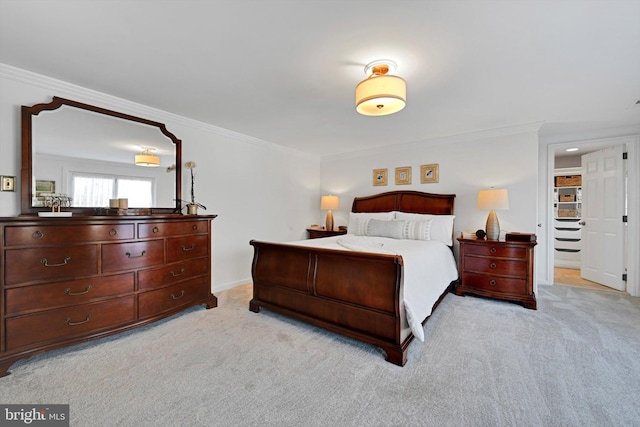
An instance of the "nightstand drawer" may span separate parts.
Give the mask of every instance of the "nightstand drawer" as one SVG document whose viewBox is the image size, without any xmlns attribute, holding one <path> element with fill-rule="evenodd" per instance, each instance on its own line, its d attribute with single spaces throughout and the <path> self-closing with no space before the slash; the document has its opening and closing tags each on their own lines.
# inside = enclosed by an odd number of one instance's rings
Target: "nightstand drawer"
<svg viewBox="0 0 640 427">
<path fill-rule="evenodd" d="M 465 250 L 467 255 L 477 255 L 494 257 L 517 258 L 522 259 L 526 258 L 527 252 L 527 248 L 523 247 L 503 246 L 505 245 L 487 243 L 483 243 L 478 245 L 474 244 L 466 244 Z"/>
<path fill-rule="evenodd" d="M 488 258 L 468 256 L 464 258 L 463 271 L 466 272 L 471 271 L 473 272 L 495 274 L 505 276 L 509 276 L 521 278 L 525 278 L 527 273 L 527 266 L 525 262 L 516 260 L 511 260 L 499 258 Z"/>
<path fill-rule="evenodd" d="M 470 273 L 464 273 L 462 279 L 465 286 L 469 286 L 478 291 L 498 292 L 504 294 L 523 295 L 526 291 L 527 284 L 525 279 L 520 279 L 500 277 Z"/>
</svg>

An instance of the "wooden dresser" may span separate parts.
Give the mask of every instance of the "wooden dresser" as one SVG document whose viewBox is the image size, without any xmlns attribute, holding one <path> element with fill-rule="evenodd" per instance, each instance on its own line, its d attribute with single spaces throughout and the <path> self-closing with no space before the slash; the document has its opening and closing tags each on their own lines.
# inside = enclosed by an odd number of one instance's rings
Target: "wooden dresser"
<svg viewBox="0 0 640 427">
<path fill-rule="evenodd" d="M 525 308 L 537 309 L 537 303 L 533 288 L 534 250 L 536 242 L 512 242 L 468 239 L 458 238 L 459 244 L 459 265 L 460 281 L 455 290 L 456 295 L 472 294 L 506 300 L 520 302 Z"/>
<path fill-rule="evenodd" d="M 0 376 L 4 376 L 15 361 L 48 350 L 110 335 L 155 321 L 195 305 L 204 304 L 209 308 L 217 307 L 217 299 L 211 292 L 211 221 L 215 216 L 156 215 L 152 216 L 46 218 L 30 217 L 0 218 L 2 231 L 0 273 Z"/>
</svg>

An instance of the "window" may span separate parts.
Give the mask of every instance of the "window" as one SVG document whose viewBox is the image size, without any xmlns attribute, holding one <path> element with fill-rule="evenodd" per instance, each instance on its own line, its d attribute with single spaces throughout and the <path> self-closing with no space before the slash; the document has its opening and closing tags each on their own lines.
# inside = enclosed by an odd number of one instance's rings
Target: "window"
<svg viewBox="0 0 640 427">
<path fill-rule="evenodd" d="M 120 176 L 114 175 L 79 173 L 72 173 L 72 183 L 73 205 L 85 207 L 109 207 L 109 199 L 120 198 L 127 198 L 129 201 L 129 206 L 136 208 L 146 208 L 154 206 L 155 183 L 153 178 Z"/>
</svg>

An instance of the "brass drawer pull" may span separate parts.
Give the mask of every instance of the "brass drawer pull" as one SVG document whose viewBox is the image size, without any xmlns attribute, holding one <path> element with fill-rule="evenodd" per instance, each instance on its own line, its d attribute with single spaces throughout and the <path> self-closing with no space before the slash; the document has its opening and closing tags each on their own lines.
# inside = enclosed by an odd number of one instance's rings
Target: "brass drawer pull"
<svg viewBox="0 0 640 427">
<path fill-rule="evenodd" d="M 73 296 L 86 294 L 92 289 L 92 285 L 88 285 L 85 290 L 86 291 L 78 292 L 71 292 L 71 290 L 70 288 L 66 288 L 64 292 L 66 294 L 70 296 Z"/>
<path fill-rule="evenodd" d="M 490 280 L 489 284 L 492 286 L 495 286 L 497 282 L 495 281 L 497 280 Z"/>
<path fill-rule="evenodd" d="M 186 248 L 185 245 L 181 245 L 183 251 L 190 251 L 194 249 L 195 249 L 195 244 L 193 244 L 188 248 Z"/>
<path fill-rule="evenodd" d="M 181 295 L 176 296 L 173 294 L 170 295 L 172 300 L 177 300 L 179 298 L 183 297 L 185 295 L 185 291 L 183 289 L 180 294 Z"/>
<path fill-rule="evenodd" d="M 110 237 L 111 236 L 115 236 L 117 234 L 117 230 L 113 229 L 112 228 L 109 232 Z"/>
<path fill-rule="evenodd" d="M 491 263 L 490 266 L 490 268 L 495 269 L 497 267 L 496 263 Z"/>
<path fill-rule="evenodd" d="M 182 268 L 179 273 L 175 273 L 174 271 L 170 271 L 170 273 L 173 277 L 182 276 L 180 275 L 184 274 L 184 268 Z"/>
<path fill-rule="evenodd" d="M 494 247 L 491 247 L 490 250 L 491 253 L 496 253 L 497 251 L 498 250 Z"/>
<path fill-rule="evenodd" d="M 66 322 L 69 326 L 74 326 L 81 325 L 88 322 L 91 319 L 92 315 L 90 312 L 86 317 L 86 319 L 82 321 L 76 322 L 72 322 L 70 317 L 67 317 Z"/>
<path fill-rule="evenodd" d="M 192 227 L 192 228 L 194 231 L 198 229 L 198 225 L 196 224 L 195 223 Z"/>
<path fill-rule="evenodd" d="M 56 264 L 48 264 L 48 260 L 46 258 L 42 258 L 40 262 L 46 267 L 57 267 L 66 265 L 71 258 L 72 257 L 65 257 L 62 263 Z"/>
<path fill-rule="evenodd" d="M 159 229 L 156 225 L 152 230 L 153 233 L 158 233 L 159 231 Z"/>
<path fill-rule="evenodd" d="M 140 255 L 136 256 L 134 256 L 129 252 L 127 252 L 125 253 L 128 258 L 132 259 L 136 258 L 140 258 L 142 257 L 146 254 L 146 250 L 143 250 Z"/>
<path fill-rule="evenodd" d="M 43 233 L 38 230 L 32 234 L 32 238 L 37 239 L 42 239 L 44 235 Z"/>
</svg>

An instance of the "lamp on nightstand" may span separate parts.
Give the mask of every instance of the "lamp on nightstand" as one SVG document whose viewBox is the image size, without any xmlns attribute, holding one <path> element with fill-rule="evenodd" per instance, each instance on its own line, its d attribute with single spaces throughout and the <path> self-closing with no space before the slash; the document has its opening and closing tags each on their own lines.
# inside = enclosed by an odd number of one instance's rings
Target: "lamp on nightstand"
<svg viewBox="0 0 640 427">
<path fill-rule="evenodd" d="M 496 210 L 508 210 L 509 208 L 508 193 L 506 189 L 495 189 L 482 190 L 478 191 L 477 208 L 481 210 L 490 210 L 486 223 L 486 236 L 488 240 L 499 240 L 500 232 L 500 228 Z"/>
<path fill-rule="evenodd" d="M 331 231 L 334 227 L 334 221 L 332 211 L 334 209 L 338 209 L 339 205 L 339 200 L 338 196 L 328 195 L 326 196 L 322 196 L 321 201 L 321 210 L 327 210 L 326 221 L 325 225 L 327 230 Z"/>
</svg>

